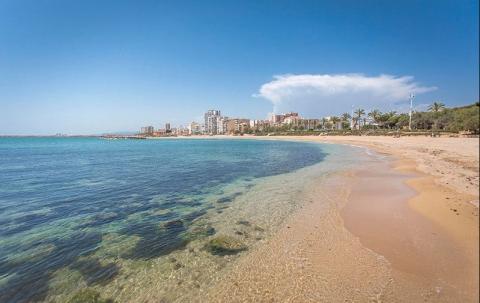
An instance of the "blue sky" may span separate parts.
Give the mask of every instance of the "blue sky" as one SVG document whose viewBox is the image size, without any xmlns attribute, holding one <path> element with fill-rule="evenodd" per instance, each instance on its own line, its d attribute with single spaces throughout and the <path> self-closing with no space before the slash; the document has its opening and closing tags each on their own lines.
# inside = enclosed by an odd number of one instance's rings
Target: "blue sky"
<svg viewBox="0 0 480 303">
<path fill-rule="evenodd" d="M 405 110 L 407 91 L 415 91 L 417 107 L 438 99 L 450 106 L 468 104 L 478 100 L 478 2 L 474 1 L 122 1 L 90 1 L 0 0 L 0 134 L 50 134 L 60 132 L 75 134 L 135 130 L 144 125 L 162 126 L 166 121 L 176 125 L 199 119 L 206 109 L 217 108 L 229 116 L 262 119 L 273 110 L 280 111 L 293 110 L 310 117 L 349 112 L 352 105 L 366 109 Z"/>
</svg>

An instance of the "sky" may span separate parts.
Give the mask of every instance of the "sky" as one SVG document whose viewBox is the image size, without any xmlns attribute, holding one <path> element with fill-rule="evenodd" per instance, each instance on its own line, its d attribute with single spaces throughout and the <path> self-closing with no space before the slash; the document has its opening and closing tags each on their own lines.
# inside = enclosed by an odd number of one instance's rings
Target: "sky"
<svg viewBox="0 0 480 303">
<path fill-rule="evenodd" d="M 265 119 L 270 112 L 296 111 L 308 118 L 337 115 L 355 108 L 406 111 L 410 92 L 415 94 L 415 108 L 419 110 L 438 99 L 450 107 L 476 102 L 479 98 L 479 77 L 478 2 L 464 0 L 446 1 L 280 1 L 172 1 L 0 0 L 0 134 L 12 135 L 29 134 L 95 134 L 111 132 L 134 131 L 145 125 L 161 127 L 168 121 L 173 125 L 184 125 L 194 120 L 201 121 L 204 112 L 209 109 L 220 109 L 225 116 Z"/>
</svg>

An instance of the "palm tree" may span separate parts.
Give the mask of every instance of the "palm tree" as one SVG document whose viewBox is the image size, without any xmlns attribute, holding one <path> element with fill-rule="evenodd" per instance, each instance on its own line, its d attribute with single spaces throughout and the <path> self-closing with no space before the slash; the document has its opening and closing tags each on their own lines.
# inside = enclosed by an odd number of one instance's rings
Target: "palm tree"
<svg viewBox="0 0 480 303">
<path fill-rule="evenodd" d="M 347 128 L 351 127 L 351 118 L 352 118 L 350 114 L 348 113 L 344 113 L 341 115 L 342 123 L 343 121 L 342 126 L 343 128 Z"/>
<path fill-rule="evenodd" d="M 378 119 L 382 113 L 377 109 L 373 109 L 375 110 L 371 110 L 368 114 L 368 116 L 372 118 L 374 122 L 378 122 Z"/>
<path fill-rule="evenodd" d="M 382 114 L 378 109 L 373 109 L 375 110 L 371 110 L 368 114 L 368 116 L 372 118 L 374 123 L 378 124 L 379 120 L 379 119 Z"/>
<path fill-rule="evenodd" d="M 330 119 L 333 124 L 333 128 L 337 129 L 335 128 L 337 128 L 337 123 L 341 121 L 341 119 L 340 118 L 336 116 L 332 116 Z"/>
<path fill-rule="evenodd" d="M 386 122 L 388 126 L 389 129 L 394 127 L 397 121 L 397 112 L 395 111 L 391 111 L 387 113 L 386 114 Z"/>
<path fill-rule="evenodd" d="M 438 112 L 444 109 L 445 108 L 445 104 L 443 104 L 443 103 L 439 101 L 434 101 L 436 102 L 432 102 L 434 103 L 428 107 L 428 110 L 432 112 Z"/>
<path fill-rule="evenodd" d="M 341 115 L 343 121 L 349 121 L 351 119 L 351 115 L 348 113 L 343 113 L 342 116 Z"/>
<path fill-rule="evenodd" d="M 354 127 L 358 125 L 356 124 L 359 123 L 361 119 L 361 117 L 365 114 L 365 110 L 363 109 L 358 109 L 354 112 L 355 116 L 355 122 Z"/>
<path fill-rule="evenodd" d="M 328 120 L 324 117 L 322 119 L 322 126 L 324 130 L 325 128 L 325 126 Z"/>
<path fill-rule="evenodd" d="M 434 129 L 438 129 L 439 113 L 441 111 L 445 108 L 445 104 L 439 101 L 434 101 L 433 104 L 428 107 L 428 110 L 434 113 L 433 117 L 434 119 L 433 127 Z"/>
</svg>

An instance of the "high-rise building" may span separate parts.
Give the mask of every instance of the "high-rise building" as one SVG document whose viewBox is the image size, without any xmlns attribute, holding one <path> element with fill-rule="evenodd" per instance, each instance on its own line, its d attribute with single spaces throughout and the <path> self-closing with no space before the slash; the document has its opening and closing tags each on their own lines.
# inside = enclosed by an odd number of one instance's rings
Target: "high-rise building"
<svg viewBox="0 0 480 303">
<path fill-rule="evenodd" d="M 146 126 L 141 128 L 141 133 L 144 134 L 153 134 L 154 130 L 154 127 L 152 126 Z"/>
<path fill-rule="evenodd" d="M 218 117 L 217 120 L 217 134 L 226 134 L 227 132 L 227 124 L 229 120 L 229 118 L 227 117 Z"/>
<path fill-rule="evenodd" d="M 285 117 L 284 115 L 280 114 L 272 114 L 270 118 L 270 121 L 275 124 L 282 123 Z"/>
<path fill-rule="evenodd" d="M 207 134 L 216 135 L 217 133 L 217 128 L 218 120 L 221 116 L 221 112 L 218 110 L 209 110 L 205 113 L 204 117 L 205 121 L 205 133 Z"/>
<path fill-rule="evenodd" d="M 171 130 L 170 123 L 166 123 L 165 125 L 165 129 L 167 132 Z"/>
</svg>

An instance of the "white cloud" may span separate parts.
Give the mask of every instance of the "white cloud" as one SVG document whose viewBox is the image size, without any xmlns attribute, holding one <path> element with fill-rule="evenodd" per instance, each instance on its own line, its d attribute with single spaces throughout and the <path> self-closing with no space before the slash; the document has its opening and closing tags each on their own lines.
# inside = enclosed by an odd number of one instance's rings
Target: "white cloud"
<svg viewBox="0 0 480 303">
<path fill-rule="evenodd" d="M 350 110 L 352 105 L 368 109 L 374 107 L 384 108 L 389 105 L 408 100 L 410 93 L 420 94 L 432 91 L 437 87 L 426 87 L 414 82 L 414 78 L 410 76 L 397 77 L 390 75 L 382 75 L 375 77 L 371 77 L 360 74 L 345 74 L 331 75 L 327 74 L 317 75 L 306 74 L 300 75 L 287 75 L 276 75 L 273 80 L 262 85 L 256 97 L 261 97 L 271 102 L 274 107 L 274 111 L 286 111 L 293 110 L 303 112 L 307 114 L 323 114 L 332 113 L 336 114 Z"/>
</svg>

